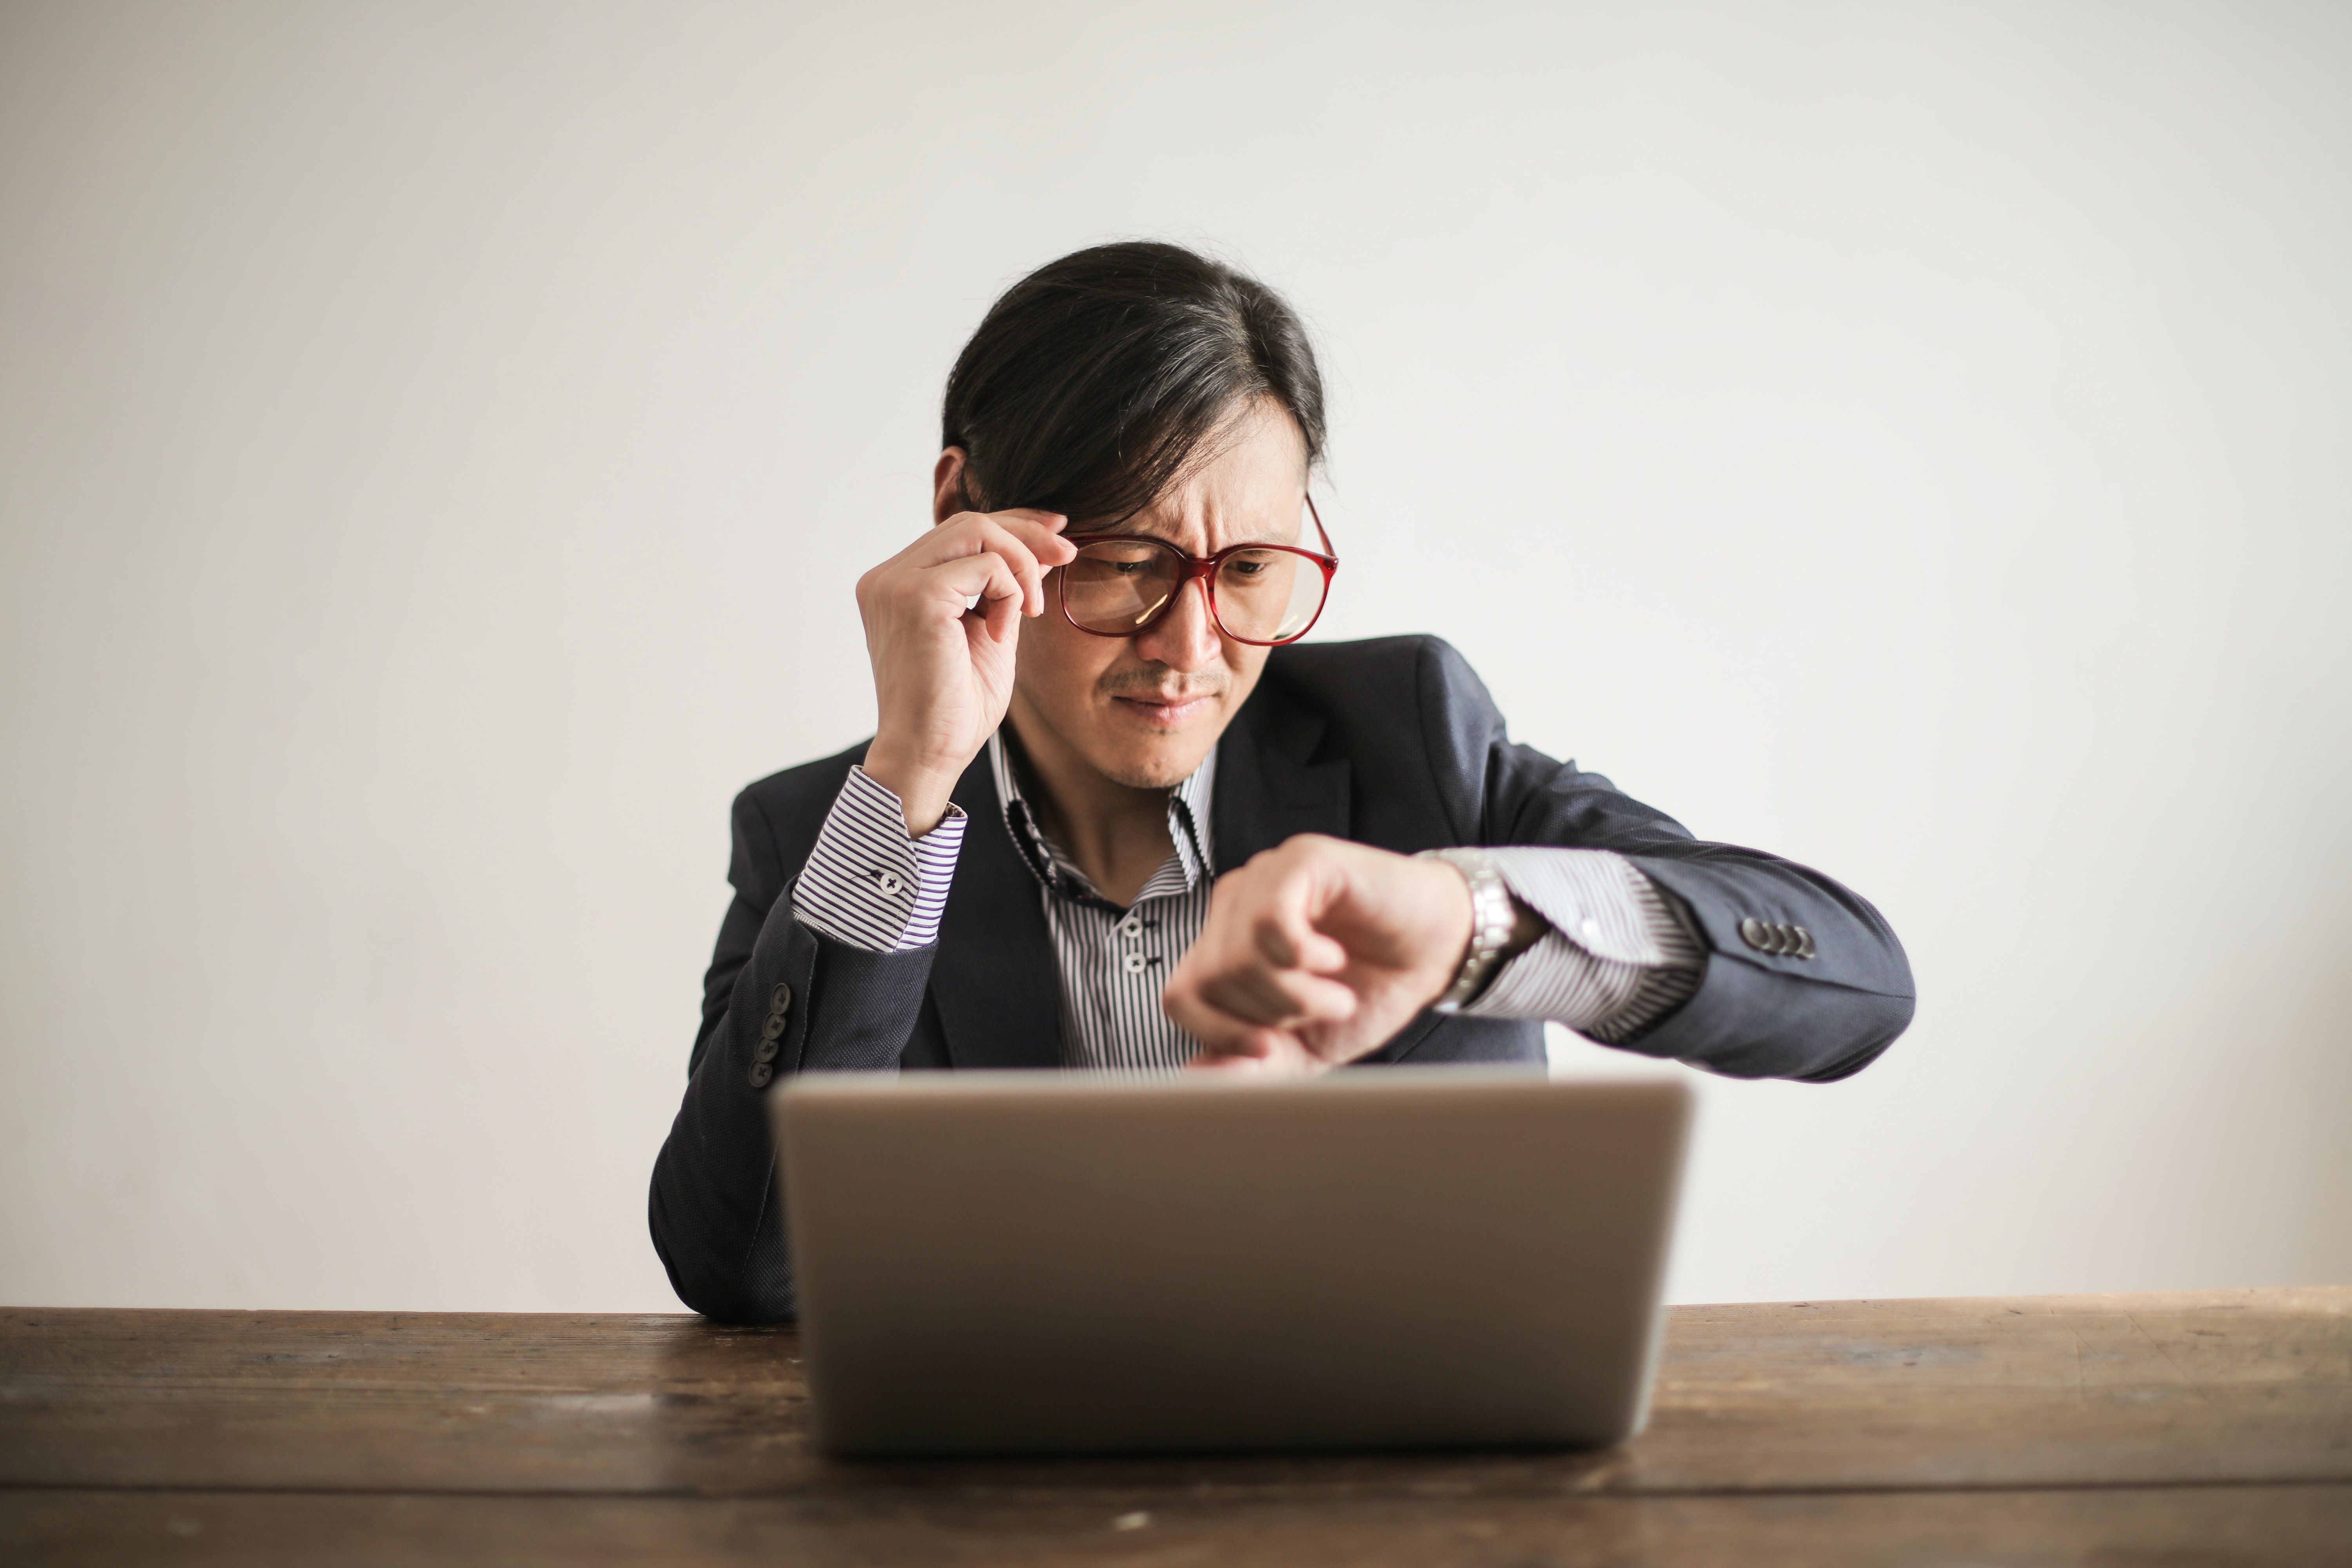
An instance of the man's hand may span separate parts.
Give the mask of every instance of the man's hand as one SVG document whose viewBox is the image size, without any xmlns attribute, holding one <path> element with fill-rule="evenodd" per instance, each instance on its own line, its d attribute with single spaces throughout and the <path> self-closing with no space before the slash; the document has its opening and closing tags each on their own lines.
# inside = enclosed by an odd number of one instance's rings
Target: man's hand
<svg viewBox="0 0 2352 1568">
<path fill-rule="evenodd" d="M 858 580 L 856 593 L 877 688 L 878 729 L 863 766 L 870 776 L 900 797 L 910 833 L 926 834 L 944 816 L 956 781 L 1004 717 L 1012 689 L 1020 618 L 1045 613 L 1045 573 L 1075 558 L 1076 549 L 1059 536 L 1066 519 L 1028 509 L 989 513 L 958 512 Z"/>
<path fill-rule="evenodd" d="M 1459 970 L 1473 933 L 1472 900 L 1463 873 L 1443 860 L 1419 859 L 1320 835 L 1300 835 L 1257 857 L 1217 881 L 1204 929 L 1163 988 L 1166 1015 L 1204 1044 L 1195 1067 L 1318 1072 L 1370 1052 L 1445 991 Z"/>
</svg>

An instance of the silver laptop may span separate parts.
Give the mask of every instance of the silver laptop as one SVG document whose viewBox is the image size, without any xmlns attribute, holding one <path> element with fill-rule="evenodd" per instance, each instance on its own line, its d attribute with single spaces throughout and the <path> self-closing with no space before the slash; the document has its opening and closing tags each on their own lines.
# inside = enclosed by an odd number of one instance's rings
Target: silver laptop
<svg viewBox="0 0 2352 1568">
<path fill-rule="evenodd" d="M 812 1076 L 793 1080 L 772 1101 L 817 1444 L 835 1455 L 1602 1445 L 1632 1436 L 1644 1422 L 1658 1338 L 1661 1287 L 1690 1110 L 1689 1091 L 1675 1080 L 1548 1081 L 1538 1068 L 1380 1068 L 1276 1085 L 1206 1075 L 1150 1078 L 1048 1072 Z"/>
</svg>

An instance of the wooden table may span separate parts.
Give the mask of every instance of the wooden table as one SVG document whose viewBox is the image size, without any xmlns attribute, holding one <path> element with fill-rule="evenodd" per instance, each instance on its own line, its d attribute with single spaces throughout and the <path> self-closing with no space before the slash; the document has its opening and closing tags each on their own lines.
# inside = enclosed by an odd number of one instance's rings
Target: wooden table
<svg viewBox="0 0 2352 1568">
<path fill-rule="evenodd" d="M 716 1328 L 693 1318 L 14 1310 L 0 1312 L 0 1563 L 542 1562 L 546 1563 L 1424 1564 L 2011 1563 L 2352 1564 L 2352 1288 L 2133 1296 L 1775 1304 L 1673 1310 L 1654 1417 L 1643 1437 L 1612 1451 L 855 1464 L 824 1461 L 807 1447 L 804 1389 L 791 1331 Z"/>
</svg>

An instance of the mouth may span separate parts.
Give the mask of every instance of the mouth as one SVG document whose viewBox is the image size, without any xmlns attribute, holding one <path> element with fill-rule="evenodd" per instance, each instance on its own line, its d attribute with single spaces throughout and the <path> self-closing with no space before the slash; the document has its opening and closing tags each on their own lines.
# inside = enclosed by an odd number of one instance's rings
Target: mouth
<svg viewBox="0 0 2352 1568">
<path fill-rule="evenodd" d="M 1170 698 L 1141 696 L 1118 696 L 1113 700 L 1123 710 L 1134 714 L 1154 729 L 1173 730 L 1209 711 L 1215 699 L 1211 693 Z"/>
</svg>

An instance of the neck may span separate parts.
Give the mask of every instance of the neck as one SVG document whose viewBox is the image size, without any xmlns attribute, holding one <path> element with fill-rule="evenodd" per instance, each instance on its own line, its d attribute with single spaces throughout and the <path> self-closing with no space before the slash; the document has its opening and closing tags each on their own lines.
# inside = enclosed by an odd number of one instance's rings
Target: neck
<svg viewBox="0 0 2352 1568">
<path fill-rule="evenodd" d="M 1017 698 L 1009 715 L 1025 764 L 1023 787 L 1047 834 L 1109 901 L 1126 907 L 1174 850 L 1168 826 L 1169 789 L 1130 787 L 1105 776 L 1033 715 L 1023 713 Z"/>
</svg>

